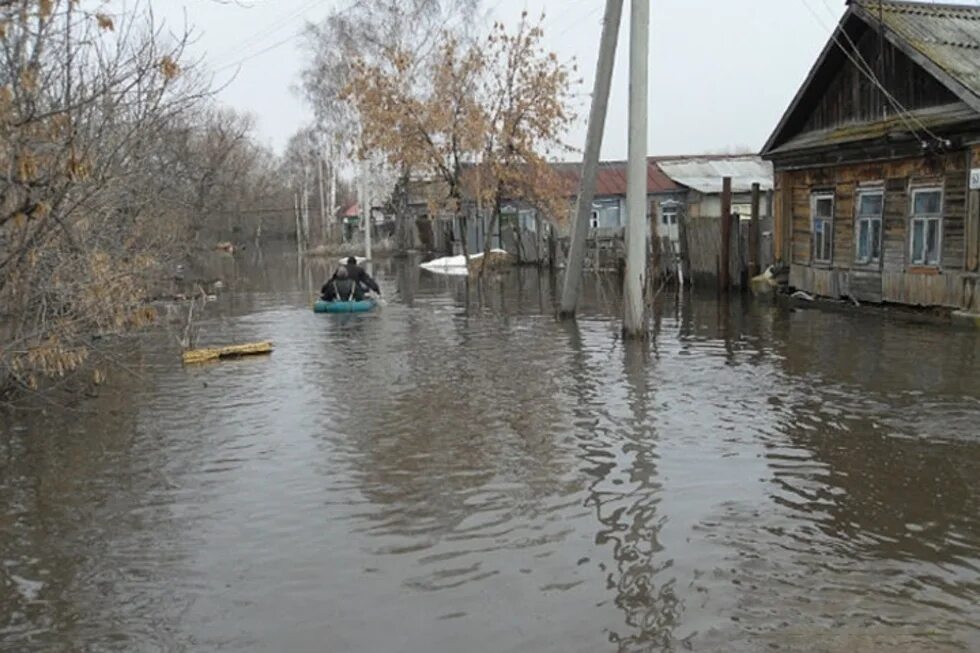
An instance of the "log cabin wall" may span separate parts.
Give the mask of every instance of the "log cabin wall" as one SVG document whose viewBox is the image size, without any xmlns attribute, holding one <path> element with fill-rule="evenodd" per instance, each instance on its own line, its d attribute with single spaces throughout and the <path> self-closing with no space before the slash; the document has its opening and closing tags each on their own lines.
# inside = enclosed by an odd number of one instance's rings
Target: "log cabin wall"
<svg viewBox="0 0 980 653">
<path fill-rule="evenodd" d="M 973 309 L 977 307 L 977 260 L 980 250 L 980 198 L 977 191 L 968 191 L 970 163 L 980 161 L 980 145 L 941 154 L 872 163 L 856 163 L 776 172 L 778 251 L 780 257 L 791 264 L 790 282 L 792 286 L 820 296 L 837 298 L 848 297 L 863 301 Z M 912 191 L 926 188 L 942 190 L 942 216 L 940 228 L 940 259 L 938 265 L 914 265 L 911 260 Z M 881 260 L 871 263 L 860 263 L 857 258 L 857 195 L 863 189 L 881 190 L 883 194 Z M 819 262 L 814 259 L 813 217 L 811 199 L 815 193 L 832 193 L 834 200 L 830 261 Z"/>
</svg>

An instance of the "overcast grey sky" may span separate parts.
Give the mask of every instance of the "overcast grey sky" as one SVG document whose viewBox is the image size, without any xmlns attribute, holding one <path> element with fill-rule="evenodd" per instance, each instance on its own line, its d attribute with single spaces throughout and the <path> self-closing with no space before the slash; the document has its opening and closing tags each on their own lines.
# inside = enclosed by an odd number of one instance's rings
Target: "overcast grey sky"
<svg viewBox="0 0 980 653">
<path fill-rule="evenodd" d="M 730 150 L 739 146 L 759 150 L 794 95 L 845 9 L 844 0 L 651 0 L 649 154 L 683 154 Z M 334 7 L 345 7 L 347 0 L 240 0 L 240 4 L 218 0 L 150 0 L 156 14 L 178 28 L 186 18 L 199 34 L 194 49 L 224 81 L 237 74 L 219 96 L 224 103 L 255 115 L 260 139 L 280 151 L 290 135 L 310 119 L 312 113 L 294 89 L 305 57 L 297 34 L 306 21 L 319 21 Z M 573 146 L 583 148 L 587 106 L 596 60 L 604 0 L 501 0 L 485 2 L 493 18 L 512 23 L 525 8 L 534 16 L 545 11 L 546 43 L 563 58 L 576 58 L 585 79 L 578 109 L 579 123 L 568 139 Z M 626 158 L 626 145 L 629 1 L 625 5 L 603 149 L 603 158 Z"/>
</svg>

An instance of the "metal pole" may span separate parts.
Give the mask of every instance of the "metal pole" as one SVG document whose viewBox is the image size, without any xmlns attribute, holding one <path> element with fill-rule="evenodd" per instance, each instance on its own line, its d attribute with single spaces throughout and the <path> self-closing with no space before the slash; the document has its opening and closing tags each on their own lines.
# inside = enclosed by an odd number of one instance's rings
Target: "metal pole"
<svg viewBox="0 0 980 653">
<path fill-rule="evenodd" d="M 621 19 L 623 0 L 606 0 L 606 5 L 593 90 L 586 141 L 575 213 L 571 225 L 570 244 L 562 290 L 559 316 L 574 317 L 579 295 L 587 234 L 589 229 L 600 152 L 602 141 L 619 29 Z"/>
<path fill-rule="evenodd" d="M 759 249 L 760 203 L 761 199 L 759 183 L 753 183 L 751 187 L 751 208 L 749 232 L 748 274 L 750 278 L 760 274 Z"/>
<path fill-rule="evenodd" d="M 721 207 L 721 250 L 719 276 L 719 289 L 726 293 L 730 287 L 730 258 L 731 236 L 731 177 L 724 177 L 722 186 Z"/>
<path fill-rule="evenodd" d="M 370 164 L 366 162 L 362 169 L 364 173 L 363 190 L 364 206 L 362 211 L 365 217 L 365 257 L 369 262 L 372 258 L 372 221 L 371 201 L 369 183 L 368 177 L 370 169 Z"/>
<path fill-rule="evenodd" d="M 626 268 L 624 283 L 624 314 L 623 333 L 628 337 L 643 337 L 646 332 L 645 307 L 643 296 L 647 270 L 647 157 L 649 13 L 649 0 L 631 0 L 629 84 L 629 124 L 627 198 L 628 219 Z"/>
<path fill-rule="evenodd" d="M 297 251 L 298 256 L 302 258 L 303 248 L 302 235 L 299 197 L 298 193 L 294 193 L 294 205 L 296 229 Z"/>
</svg>

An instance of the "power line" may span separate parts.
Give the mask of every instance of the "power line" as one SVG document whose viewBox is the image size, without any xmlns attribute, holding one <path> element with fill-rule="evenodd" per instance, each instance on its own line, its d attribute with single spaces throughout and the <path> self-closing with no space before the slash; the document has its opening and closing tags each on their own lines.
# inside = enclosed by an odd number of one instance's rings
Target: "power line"
<svg viewBox="0 0 980 653">
<path fill-rule="evenodd" d="M 230 68 L 239 66 L 244 63 L 259 56 L 277 48 L 295 39 L 297 35 L 293 34 L 265 48 L 243 58 L 220 67 L 216 68 L 214 72 L 221 72 Z"/>
<path fill-rule="evenodd" d="M 946 143 L 929 129 L 910 111 L 906 108 L 887 90 L 874 73 L 870 66 L 860 53 L 856 45 L 841 24 L 837 29 L 830 29 L 831 38 L 853 65 L 878 88 L 889 103 L 896 110 L 898 117 L 917 139 L 922 140 L 920 134 L 911 121 L 916 122 L 927 135 L 941 143 Z M 801 0 L 808 10 L 821 25 L 827 30 L 826 25 L 806 0 Z M 857 58 L 851 54 L 838 37 L 838 32 L 842 33 L 851 45 Z"/>
<path fill-rule="evenodd" d="M 931 130 L 898 101 L 884 86 L 876 76 L 871 66 L 863 56 L 860 51 L 857 45 L 844 28 L 842 26 L 839 32 L 843 34 L 845 38 L 851 46 L 854 54 L 864 67 L 865 73 L 899 113 L 903 111 L 907 114 L 909 118 L 917 123 L 927 135 L 939 141 L 942 141 Z M 859 64 L 852 59 L 856 66 L 860 68 Z M 823 0 L 826 7 L 827 0 Z M 883 38 L 882 34 L 879 38 Z M 838 40 L 838 45 L 841 45 Z"/>
<path fill-rule="evenodd" d="M 235 55 L 256 45 L 285 27 L 294 19 L 305 13 L 324 0 L 311 0 L 297 10 L 287 15 L 244 38 L 215 57 L 215 61 L 219 61 Z"/>
</svg>

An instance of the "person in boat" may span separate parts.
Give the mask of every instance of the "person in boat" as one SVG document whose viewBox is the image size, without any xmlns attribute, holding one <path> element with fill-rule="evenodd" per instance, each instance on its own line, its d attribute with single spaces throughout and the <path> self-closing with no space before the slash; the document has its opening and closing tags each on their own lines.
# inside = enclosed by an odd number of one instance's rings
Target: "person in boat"
<svg viewBox="0 0 980 653">
<path fill-rule="evenodd" d="M 346 261 L 346 266 L 349 277 L 362 287 L 364 291 L 370 290 L 380 295 L 381 291 L 379 286 L 375 280 L 361 267 L 357 263 L 355 256 L 350 256 Z"/>
<path fill-rule="evenodd" d="M 338 267 L 333 276 L 321 289 L 321 298 L 325 301 L 329 302 L 334 301 L 360 301 L 364 299 L 364 293 L 360 285 L 351 278 L 346 266 L 342 265 Z"/>
</svg>

